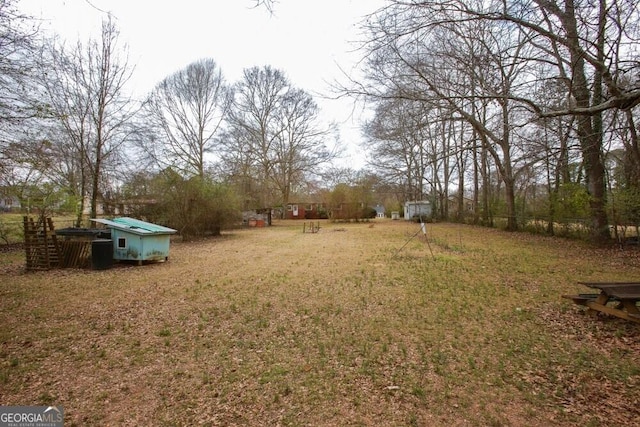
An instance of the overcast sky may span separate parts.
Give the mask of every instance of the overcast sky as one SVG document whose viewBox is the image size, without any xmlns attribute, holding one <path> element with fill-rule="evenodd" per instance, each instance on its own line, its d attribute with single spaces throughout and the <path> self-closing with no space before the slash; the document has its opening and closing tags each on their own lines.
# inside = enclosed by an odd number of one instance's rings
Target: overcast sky
<svg viewBox="0 0 640 427">
<path fill-rule="evenodd" d="M 40 28 L 55 32 L 67 39 L 85 38 L 97 34 L 106 11 L 111 12 L 120 31 L 120 41 L 128 43 L 130 64 L 135 66 L 131 88 L 137 96 L 143 96 L 165 77 L 201 58 L 214 58 L 230 83 L 239 80 L 243 69 L 255 66 L 270 65 L 285 72 L 294 85 L 313 94 L 322 109 L 325 120 L 340 124 L 342 142 L 350 146 L 350 156 L 343 163 L 358 168 L 365 162 L 358 145 L 361 139 L 358 119 L 350 117 L 353 110 L 351 100 L 330 101 L 319 98 L 316 94 L 330 94 L 329 83 L 340 76 L 340 66 L 349 73 L 362 54 L 354 51 L 363 37 L 357 24 L 366 16 L 384 5 L 384 0 L 277 0 L 273 16 L 263 7 L 254 9 L 254 0 L 188 0 L 172 1 L 100 0 L 21 0 L 20 5 L 23 11 L 43 21 Z"/>
</svg>

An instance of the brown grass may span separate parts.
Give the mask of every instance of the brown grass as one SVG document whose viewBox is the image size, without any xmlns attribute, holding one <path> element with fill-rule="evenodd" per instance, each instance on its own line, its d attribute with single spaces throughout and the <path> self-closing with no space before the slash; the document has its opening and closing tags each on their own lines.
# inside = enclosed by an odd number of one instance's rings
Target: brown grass
<svg viewBox="0 0 640 427">
<path fill-rule="evenodd" d="M 591 249 L 576 242 L 448 224 L 428 224 L 429 246 L 420 235 L 413 238 L 418 225 L 401 221 L 384 221 L 371 224 L 323 224 L 319 234 L 302 233 L 302 222 L 278 222 L 270 228 L 233 231 L 220 238 L 189 243 L 173 242 L 169 262 L 142 266 L 120 265 L 105 271 L 76 270 L 24 273 L 22 252 L 0 254 L 0 401 L 1 405 L 56 404 L 64 406 L 66 425 L 441 425 L 466 426 L 631 425 L 640 419 L 640 326 L 613 318 L 591 318 L 559 295 L 580 290 L 577 280 L 639 280 L 637 252 L 612 249 Z"/>
</svg>

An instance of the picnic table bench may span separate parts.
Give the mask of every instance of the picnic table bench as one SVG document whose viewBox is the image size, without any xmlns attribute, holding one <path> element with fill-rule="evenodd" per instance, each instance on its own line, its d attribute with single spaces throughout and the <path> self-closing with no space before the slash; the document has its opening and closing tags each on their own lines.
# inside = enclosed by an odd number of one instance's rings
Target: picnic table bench
<svg viewBox="0 0 640 427">
<path fill-rule="evenodd" d="M 598 289 L 600 293 L 589 293 L 573 295 L 562 295 L 563 298 L 571 299 L 574 303 L 588 307 L 587 312 L 592 315 L 596 315 L 600 312 L 605 313 L 638 323 L 640 323 L 640 311 L 637 304 L 640 302 L 640 282 L 577 282 L 593 289 Z"/>
</svg>

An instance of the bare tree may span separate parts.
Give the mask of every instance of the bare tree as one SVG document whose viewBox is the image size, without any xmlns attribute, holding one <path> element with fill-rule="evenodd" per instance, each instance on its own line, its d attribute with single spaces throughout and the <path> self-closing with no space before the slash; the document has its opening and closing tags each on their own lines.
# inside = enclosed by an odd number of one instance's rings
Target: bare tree
<svg viewBox="0 0 640 427">
<path fill-rule="evenodd" d="M 319 108 L 311 96 L 301 89 L 290 88 L 281 101 L 281 108 L 279 121 L 282 131 L 278 133 L 274 146 L 274 172 L 271 178 L 279 192 L 281 202 L 285 205 L 289 203 L 290 195 L 296 184 L 304 182 L 305 175 L 310 175 L 332 160 L 336 155 L 336 151 L 328 149 L 325 140 L 331 136 L 331 128 L 319 128 Z"/>
<path fill-rule="evenodd" d="M 32 71 L 34 64 L 32 60 L 34 50 L 36 50 L 35 39 L 38 30 L 32 25 L 33 20 L 17 11 L 17 0 L 0 0 L 0 122 L 1 130 L 7 131 L 7 126 L 38 114 L 38 102 L 34 100 L 32 88 Z"/>
<path fill-rule="evenodd" d="M 44 78 L 42 82 L 49 107 L 49 113 L 53 119 L 49 129 L 45 128 L 43 137 L 52 142 L 52 155 L 62 160 L 54 170 L 50 170 L 49 177 L 62 184 L 70 196 L 79 202 L 75 226 L 80 226 L 90 179 L 90 169 L 87 163 L 87 153 L 94 137 L 90 117 L 90 105 L 91 99 L 87 94 L 84 83 L 78 55 L 83 54 L 83 47 L 79 45 L 69 51 L 55 39 L 50 41 L 42 52 L 40 66 Z"/>
<path fill-rule="evenodd" d="M 318 108 L 312 98 L 305 92 L 294 88 L 282 72 L 267 66 L 262 68 L 256 67 L 244 71 L 243 79 L 234 86 L 234 101 L 229 114 L 228 125 L 229 129 L 224 137 L 225 151 L 224 160 L 230 163 L 230 168 L 247 175 L 242 178 L 243 183 L 253 185 L 254 200 L 258 207 L 264 207 L 276 203 L 287 203 L 292 188 L 303 179 L 305 174 L 313 173 L 320 165 L 332 159 L 337 153 L 326 148 L 325 140 L 330 134 L 330 129 L 322 129 L 318 124 Z M 233 164 L 233 160 L 239 160 L 242 164 Z M 243 157 L 237 157 L 241 151 Z"/>
<path fill-rule="evenodd" d="M 255 7 L 262 7 L 266 8 L 269 13 L 274 13 L 275 4 L 277 3 L 277 0 L 253 0 L 255 3 Z"/>
<path fill-rule="evenodd" d="M 427 181 L 429 162 L 430 148 L 425 136 L 428 132 L 429 122 L 428 113 L 423 103 L 416 101 L 400 99 L 387 99 L 378 103 L 374 117 L 365 127 L 365 133 L 368 137 L 367 147 L 371 154 L 369 164 L 378 170 L 381 176 L 390 182 L 403 183 L 405 190 L 405 198 L 413 200 L 421 200 L 427 196 Z"/>
<path fill-rule="evenodd" d="M 515 207 L 514 176 L 512 157 L 512 131 L 522 123 L 516 119 L 517 103 L 514 99 L 516 83 L 525 69 L 523 60 L 526 32 L 504 26 L 493 28 L 471 22 L 454 25 L 443 23 L 433 28 L 424 28 L 419 25 L 421 18 L 428 20 L 411 9 L 407 11 L 400 10 L 382 17 L 371 28 L 375 42 L 371 45 L 368 73 L 371 84 L 362 91 L 373 99 L 386 97 L 388 93 L 398 97 L 448 107 L 442 111 L 454 118 L 466 121 L 481 139 L 499 170 L 504 186 L 507 205 L 507 229 L 517 230 Z M 479 117 L 478 113 L 486 113 L 490 115 Z M 460 39 L 469 41 L 461 43 Z M 380 86 L 386 89 L 383 93 Z"/>
<path fill-rule="evenodd" d="M 187 175 L 196 175 L 204 177 L 207 155 L 213 153 L 221 124 L 228 110 L 229 100 L 222 72 L 213 59 L 203 59 L 189 65 L 185 68 L 166 78 L 153 90 L 145 106 L 150 124 L 157 138 L 154 142 L 142 141 L 145 148 L 161 166 L 172 166 Z"/>
<path fill-rule="evenodd" d="M 105 161 L 115 158 L 119 150 L 126 141 L 130 131 L 129 122 L 135 112 L 131 98 L 124 96 L 125 85 L 130 78 L 133 70 L 128 64 L 127 60 L 118 56 L 118 31 L 110 16 L 102 25 L 101 40 L 89 43 L 86 53 L 88 64 L 84 80 L 89 92 L 89 97 L 94 101 L 90 103 L 90 114 L 96 134 L 90 155 L 90 162 L 92 175 L 91 188 L 91 216 L 95 217 L 97 213 L 97 200 L 100 193 L 100 186 Z"/>
<path fill-rule="evenodd" d="M 473 21 L 509 23 L 531 34 L 528 39 L 522 41 L 530 46 L 532 52 L 525 58 L 530 64 L 535 62 L 555 65 L 556 75 L 548 77 L 562 79 L 566 86 L 567 98 L 566 108 L 546 109 L 521 90 L 513 99 L 526 105 L 539 116 L 548 117 L 560 115 L 572 115 L 576 117 L 576 131 L 581 147 L 590 201 L 593 235 L 596 240 L 609 238 L 607 217 L 605 209 L 606 199 L 605 170 L 602 158 L 603 144 L 603 121 L 602 112 L 611 109 L 629 110 L 640 102 L 640 66 L 635 49 L 640 37 L 637 24 L 640 20 L 640 13 L 635 2 L 628 0 L 585 2 L 545 0 L 494 2 L 473 2 L 465 0 L 438 2 L 430 0 L 421 2 L 393 2 L 398 6 L 418 13 L 423 20 L 420 24 L 421 28 L 434 27 L 446 23 L 461 23 Z M 530 83 L 535 84 L 536 80 L 531 78 Z"/>
<path fill-rule="evenodd" d="M 225 137 L 226 152 L 245 150 L 249 156 L 244 159 L 250 162 L 249 167 L 242 167 L 249 172 L 254 180 L 258 207 L 266 207 L 276 199 L 273 189 L 269 185 L 269 178 L 273 176 L 275 163 L 273 156 L 276 140 L 282 130 L 279 126 L 278 119 L 278 111 L 281 99 L 287 91 L 288 81 L 282 72 L 267 66 L 263 68 L 255 67 L 244 70 L 243 79 L 234 86 L 233 104 L 228 119 L 230 138 Z"/>
<path fill-rule="evenodd" d="M 19 154 L 24 152 L 20 147 L 28 134 L 30 126 L 26 122 L 42 113 L 42 106 L 34 90 L 33 57 L 33 52 L 37 50 L 36 45 L 37 28 L 33 24 L 33 20 L 17 11 L 17 0 L 0 0 L 0 185 L 6 189 L 18 182 L 26 183 L 32 181 L 32 172 L 25 169 L 24 158 Z"/>
<path fill-rule="evenodd" d="M 120 55 L 117 29 L 110 18 L 103 22 L 99 40 L 90 40 L 86 45 L 79 41 L 71 50 L 55 41 L 43 55 L 43 65 L 47 71 L 43 84 L 46 90 L 50 112 L 61 130 L 61 136 L 57 141 L 60 155 L 70 156 L 78 161 L 69 165 L 78 171 L 65 171 L 77 181 L 69 185 L 77 184 L 81 206 L 78 212 L 77 223 L 81 221 L 85 194 L 90 196 L 90 216 L 97 216 L 97 204 L 104 188 L 106 171 L 118 158 L 131 130 L 130 121 L 135 112 L 135 106 L 131 99 L 124 95 L 125 86 L 133 70 Z"/>
<path fill-rule="evenodd" d="M 260 203 L 261 182 L 257 179 L 258 175 L 253 157 L 251 153 L 251 144 L 244 129 L 231 126 L 222 133 L 221 138 L 221 151 L 219 152 L 220 160 L 217 164 L 217 174 L 220 180 L 230 183 L 241 197 L 242 210 L 248 210 L 257 207 L 263 207 Z"/>
<path fill-rule="evenodd" d="M 640 12 L 631 0 L 619 0 L 588 2 L 541 0 L 481 1 L 469 0 L 436 1 L 394 0 L 368 21 L 371 37 L 367 57 L 376 84 L 388 87 L 390 82 L 403 89 L 402 96 L 411 99 L 439 98 L 446 101 L 455 113 L 472 125 L 480 146 L 487 150 L 500 173 L 509 210 L 509 228 L 515 228 L 514 183 L 518 177 L 517 161 L 523 161 L 521 170 L 528 173 L 534 159 L 526 159 L 527 126 L 538 118 L 571 115 L 575 117 L 575 134 L 580 142 L 587 187 L 590 199 L 593 239 L 608 238 L 604 165 L 602 160 L 604 123 L 603 112 L 611 109 L 628 111 L 640 102 L 640 67 L 634 47 L 640 39 Z M 550 80 L 563 82 L 566 103 L 552 105 L 535 99 L 536 87 Z M 352 92 L 378 97 L 386 95 L 371 86 L 362 85 Z M 449 49 L 436 49 L 438 41 Z"/>
</svg>

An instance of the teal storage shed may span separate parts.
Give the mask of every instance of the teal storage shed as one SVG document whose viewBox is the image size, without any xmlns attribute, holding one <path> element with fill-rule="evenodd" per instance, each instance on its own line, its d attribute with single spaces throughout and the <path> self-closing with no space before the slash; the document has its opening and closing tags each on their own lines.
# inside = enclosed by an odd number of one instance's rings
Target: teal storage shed
<svg viewBox="0 0 640 427">
<path fill-rule="evenodd" d="M 170 235 L 176 233 L 177 230 L 128 217 L 122 217 L 109 220 L 105 219 L 92 219 L 92 221 L 103 224 L 111 230 L 111 239 L 113 242 L 113 260 L 125 260 L 136 261 L 140 264 L 144 261 L 158 261 L 167 260 L 169 256 L 170 239 Z"/>
</svg>

